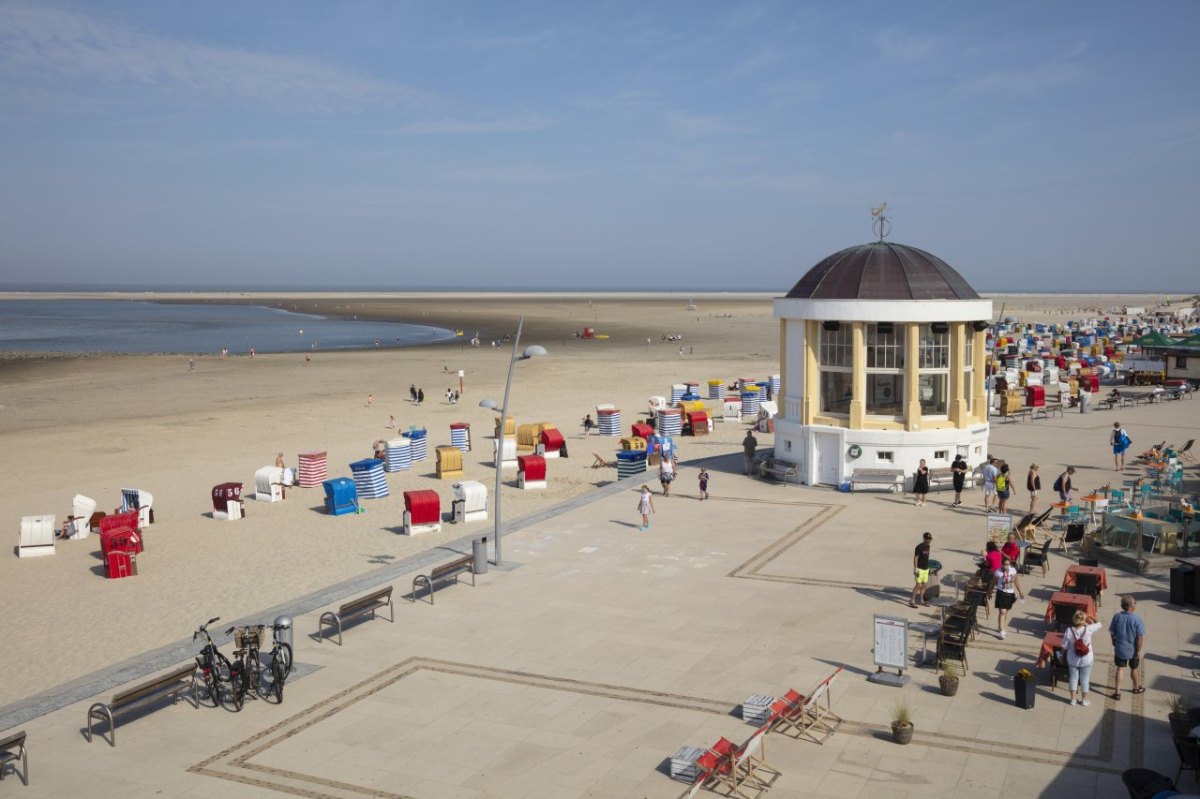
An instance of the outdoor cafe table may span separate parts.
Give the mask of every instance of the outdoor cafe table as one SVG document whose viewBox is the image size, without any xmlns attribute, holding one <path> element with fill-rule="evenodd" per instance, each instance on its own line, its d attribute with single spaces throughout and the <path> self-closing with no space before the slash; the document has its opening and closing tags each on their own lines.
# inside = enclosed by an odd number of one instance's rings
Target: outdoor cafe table
<svg viewBox="0 0 1200 799">
<path fill-rule="evenodd" d="M 1095 617 L 1096 611 L 1094 599 L 1090 596 L 1082 594 L 1075 594 L 1062 591 L 1053 594 L 1048 603 L 1045 619 L 1047 623 L 1054 624 L 1054 610 L 1056 605 L 1073 605 L 1079 610 L 1083 610 L 1088 616 Z"/>
<path fill-rule="evenodd" d="M 1043 668 L 1047 662 L 1052 660 L 1054 651 L 1062 648 L 1063 636 L 1061 633 L 1051 631 L 1046 633 L 1041 645 L 1039 656 L 1036 664 L 1038 668 Z"/>
<path fill-rule="evenodd" d="M 1062 591 L 1066 592 L 1076 585 L 1076 577 L 1079 575 L 1095 575 L 1098 579 L 1098 586 L 1100 591 L 1107 590 L 1107 580 L 1106 571 L 1103 567 L 1093 566 L 1085 566 L 1076 564 L 1069 567 L 1064 575 L 1062 586 Z"/>
</svg>

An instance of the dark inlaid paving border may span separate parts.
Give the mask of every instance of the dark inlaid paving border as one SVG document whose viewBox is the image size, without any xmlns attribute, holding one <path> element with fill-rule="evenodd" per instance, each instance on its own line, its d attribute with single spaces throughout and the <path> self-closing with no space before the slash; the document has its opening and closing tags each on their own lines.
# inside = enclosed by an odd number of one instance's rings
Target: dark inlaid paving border
<svg viewBox="0 0 1200 799">
<path fill-rule="evenodd" d="M 346 799 L 346 795 L 390 799 L 415 799 L 415 797 L 252 762 L 255 757 L 410 676 L 426 671 L 698 712 L 727 717 L 739 701 L 711 699 L 518 671 L 412 656 L 188 768 L 191 773 L 237 782 L 313 799 Z M 1044 748 L 1016 743 L 936 733 L 917 733 L 913 741 L 929 747 L 1119 776 L 1122 769 L 1113 764 L 1112 713 L 1106 712 L 1100 748 L 1097 754 L 1047 752 Z M 875 739 L 886 729 L 874 724 L 846 719 L 839 732 Z"/>
</svg>

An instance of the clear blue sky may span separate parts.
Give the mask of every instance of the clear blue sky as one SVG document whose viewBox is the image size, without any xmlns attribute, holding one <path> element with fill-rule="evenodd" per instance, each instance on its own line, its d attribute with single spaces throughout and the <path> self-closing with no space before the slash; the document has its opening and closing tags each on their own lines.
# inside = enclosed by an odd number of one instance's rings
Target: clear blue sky
<svg viewBox="0 0 1200 799">
<path fill-rule="evenodd" d="M 950 262 L 979 290 L 1200 291 L 1195 239 L 1200 141 L 1200 1 L 983 3 L 613 2 L 11 2 L 0 0 L 0 282 L 313 286 L 614 288 L 785 290 L 825 254 L 871 239 L 869 208 L 886 199 L 893 215 L 892 240 L 929 250 Z"/>
</svg>

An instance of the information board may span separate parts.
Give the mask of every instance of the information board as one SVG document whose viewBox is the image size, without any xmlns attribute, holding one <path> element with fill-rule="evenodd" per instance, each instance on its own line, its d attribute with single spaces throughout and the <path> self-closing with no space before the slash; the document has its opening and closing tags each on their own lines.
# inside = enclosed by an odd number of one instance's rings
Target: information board
<svg viewBox="0 0 1200 799">
<path fill-rule="evenodd" d="M 999 541 L 1005 538 L 1012 529 L 1012 517 L 1007 514 L 988 514 L 986 517 L 986 533 L 989 540 Z"/>
<path fill-rule="evenodd" d="M 874 615 L 874 664 L 882 668 L 891 668 L 903 670 L 908 668 L 907 646 L 908 636 L 908 619 Z"/>
</svg>

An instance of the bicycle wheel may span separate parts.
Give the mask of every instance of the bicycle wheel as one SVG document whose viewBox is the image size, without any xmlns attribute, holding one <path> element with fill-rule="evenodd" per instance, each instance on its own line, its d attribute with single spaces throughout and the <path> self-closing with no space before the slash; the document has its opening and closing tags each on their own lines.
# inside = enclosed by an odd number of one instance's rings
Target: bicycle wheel
<svg viewBox="0 0 1200 799">
<path fill-rule="evenodd" d="M 262 670 L 258 682 L 260 696 L 265 699 L 276 702 L 281 701 L 282 691 L 282 685 L 285 680 L 290 669 L 290 648 L 285 642 L 276 646 L 269 656 L 266 664 Z"/>
<path fill-rule="evenodd" d="M 199 664 L 193 681 L 203 686 L 208 700 L 214 708 L 219 706 L 219 696 L 220 688 L 215 669 L 210 668 L 205 671 Z M 198 693 L 197 695 L 197 702 L 199 702 Z"/>
<path fill-rule="evenodd" d="M 276 647 L 277 654 L 276 656 L 281 664 L 284 678 L 289 677 L 292 669 L 293 661 L 293 653 L 291 645 L 285 642 L 280 642 Z"/>
<path fill-rule="evenodd" d="M 239 697 L 238 686 L 234 684 L 232 673 L 232 665 L 227 657 L 218 651 L 214 653 L 215 671 L 218 683 L 217 688 L 218 700 L 223 708 L 231 712 L 237 712 L 241 710 L 244 696 Z"/>
</svg>

